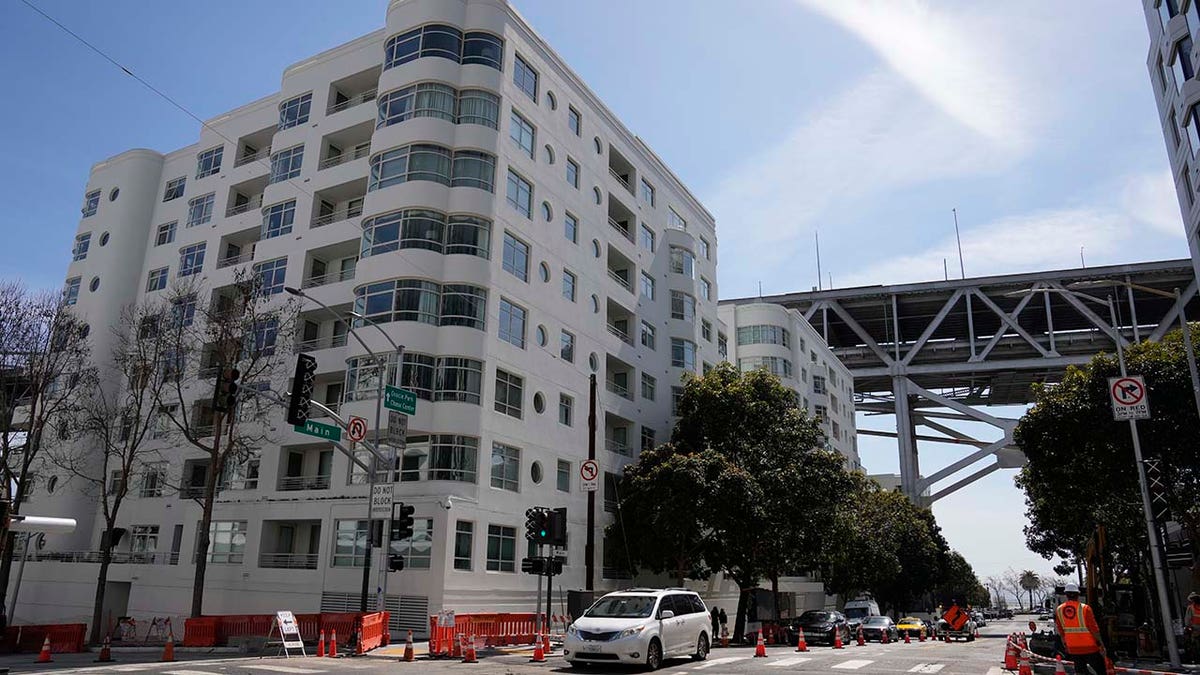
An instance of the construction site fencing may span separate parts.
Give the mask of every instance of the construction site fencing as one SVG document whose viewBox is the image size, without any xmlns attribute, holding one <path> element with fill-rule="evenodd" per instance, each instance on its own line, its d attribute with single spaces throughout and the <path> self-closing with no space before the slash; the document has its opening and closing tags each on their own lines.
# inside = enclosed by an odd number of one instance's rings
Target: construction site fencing
<svg viewBox="0 0 1200 675">
<path fill-rule="evenodd" d="M 532 644 L 539 631 L 536 613 L 476 613 L 472 614 L 456 614 L 452 625 L 441 625 L 438 614 L 430 616 L 430 633 L 429 652 L 431 656 L 460 658 L 463 642 L 473 637 L 477 648 Z M 540 634 L 555 640 L 562 640 L 572 620 L 568 615 L 541 615 Z"/>
<path fill-rule="evenodd" d="M 359 653 L 388 644 L 387 623 L 389 616 L 387 612 L 367 613 L 338 613 L 296 614 L 295 618 L 302 637 L 305 641 L 316 642 L 322 630 L 327 641 L 332 640 L 336 630 L 338 645 L 347 648 L 352 648 Z M 231 639 L 247 637 L 267 637 L 271 632 L 275 615 L 227 615 L 190 618 L 186 620 L 183 641 L 183 645 L 189 647 L 227 646 Z"/>
<path fill-rule="evenodd" d="M 50 639 L 50 649 L 52 653 L 75 653 L 85 651 L 86 624 L 19 625 L 6 627 L 2 649 L 8 653 L 27 652 L 40 652 L 46 637 Z"/>
</svg>

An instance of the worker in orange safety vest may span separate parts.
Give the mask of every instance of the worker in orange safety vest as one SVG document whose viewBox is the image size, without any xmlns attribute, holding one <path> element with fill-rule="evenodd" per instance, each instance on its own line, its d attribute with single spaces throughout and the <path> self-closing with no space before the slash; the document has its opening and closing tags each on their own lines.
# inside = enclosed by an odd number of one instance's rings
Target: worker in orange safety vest
<svg viewBox="0 0 1200 675">
<path fill-rule="evenodd" d="M 1079 589 L 1077 584 L 1067 584 L 1064 591 L 1067 599 L 1056 608 L 1054 621 L 1068 655 L 1075 665 L 1075 672 L 1081 675 L 1086 675 L 1088 666 L 1097 675 L 1106 675 L 1106 656 L 1099 629 L 1091 607 L 1079 601 Z"/>
<path fill-rule="evenodd" d="M 1200 593 L 1194 592 L 1188 596 L 1189 603 L 1185 613 L 1184 621 L 1185 637 L 1185 645 L 1189 651 L 1188 658 L 1193 661 L 1200 658 Z"/>
</svg>

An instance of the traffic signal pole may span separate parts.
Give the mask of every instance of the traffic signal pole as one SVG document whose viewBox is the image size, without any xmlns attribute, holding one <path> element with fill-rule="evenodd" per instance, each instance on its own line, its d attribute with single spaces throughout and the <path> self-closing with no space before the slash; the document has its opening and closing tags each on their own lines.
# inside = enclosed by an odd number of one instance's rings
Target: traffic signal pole
<svg viewBox="0 0 1200 675">
<path fill-rule="evenodd" d="M 585 550 L 585 590 L 590 591 L 594 590 L 595 544 L 595 499 L 596 491 L 587 491 L 586 537 Z M 594 461 L 596 457 L 596 404 L 597 382 L 595 374 L 589 374 L 589 411 L 587 424 L 588 428 L 588 459 Z"/>
</svg>

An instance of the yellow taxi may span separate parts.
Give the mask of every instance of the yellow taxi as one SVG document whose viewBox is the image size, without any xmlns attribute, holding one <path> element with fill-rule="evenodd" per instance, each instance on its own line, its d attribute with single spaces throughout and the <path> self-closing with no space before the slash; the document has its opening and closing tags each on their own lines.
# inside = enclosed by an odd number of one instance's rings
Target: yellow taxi
<svg viewBox="0 0 1200 675">
<path fill-rule="evenodd" d="M 897 630 L 902 637 L 905 632 L 909 632 L 912 637 L 918 636 L 924 625 L 921 619 L 909 616 L 911 617 L 902 617 L 897 623 Z"/>
</svg>

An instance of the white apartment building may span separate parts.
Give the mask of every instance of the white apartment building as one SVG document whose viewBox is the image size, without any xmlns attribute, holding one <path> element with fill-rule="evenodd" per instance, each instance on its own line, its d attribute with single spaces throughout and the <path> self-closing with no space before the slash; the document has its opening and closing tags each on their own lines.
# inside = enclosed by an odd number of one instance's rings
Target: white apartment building
<svg viewBox="0 0 1200 675">
<path fill-rule="evenodd" d="M 684 375 L 722 359 L 716 284 L 717 244 L 714 219 L 662 161 L 614 115 L 504 0 L 392 0 L 382 29 L 286 68 L 277 93 L 206 121 L 195 144 L 166 154 L 138 148 L 97 163 L 89 176 L 65 293 L 90 326 L 95 354 L 109 353 L 112 326 L 124 306 L 152 299 L 180 276 L 197 278 L 210 290 L 229 286 L 238 268 L 260 275 L 273 293 L 295 286 L 344 317 L 353 309 L 369 318 L 406 349 L 401 384 L 419 393 L 394 498 L 416 506 L 414 537 L 396 545 L 407 566 L 387 579 L 394 628 L 421 628 L 436 611 L 532 611 L 537 578 L 519 572 L 526 551 L 524 510 L 533 505 L 568 508 L 566 567 L 555 588 L 584 588 L 586 501 L 577 472 L 587 453 L 589 375 L 599 379 L 597 457 L 606 476 L 597 499 L 597 590 L 622 584 L 604 563 L 603 529 L 616 505 L 612 481 L 643 447 L 665 440 L 673 423 L 672 394 Z M 293 432 L 279 408 L 272 443 L 223 478 L 212 531 L 204 612 L 208 614 L 358 609 L 367 487 L 346 457 L 314 438 Z M 180 442 L 160 474 L 128 477 L 138 484 L 117 525 L 128 530 L 109 576 L 107 616 L 181 616 L 189 610 L 200 506 L 186 494 L 164 490 L 159 483 L 188 483 L 204 469 L 202 454 Z M 36 488 L 26 511 L 81 519 L 75 535 L 50 536 L 25 569 L 15 621 L 49 622 L 89 620 L 101 526 L 94 499 L 74 491 L 66 476 L 48 476 L 57 489 Z M 318 359 L 315 400 L 375 422 L 375 382 L 356 368 L 367 351 L 347 336 L 348 324 L 306 299 L 296 347 Z M 848 405 L 844 371 L 820 365 L 829 395 Z M 390 351 L 385 337 L 366 325 L 357 333 L 376 352 Z M 796 328 L 796 350 L 818 342 Z"/>
<path fill-rule="evenodd" d="M 1197 43 L 1200 39 L 1200 6 L 1197 0 L 1142 0 L 1150 36 L 1150 43 L 1147 61 L 1181 211 L 1190 253 L 1196 274 L 1200 277 L 1200 208 L 1197 190 L 1200 186 L 1200 111 L 1196 108 L 1200 100 L 1200 81 L 1195 77 L 1198 58 Z"/>
<path fill-rule="evenodd" d="M 764 369 L 778 376 L 783 384 L 795 391 L 800 406 L 819 419 L 830 447 L 846 457 L 848 469 L 858 470 L 862 469 L 857 447 L 852 377 L 849 370 L 836 358 L 822 337 L 798 311 L 768 302 L 723 302 L 717 310 L 729 339 L 728 359 L 743 372 L 758 368 Z"/>
</svg>

